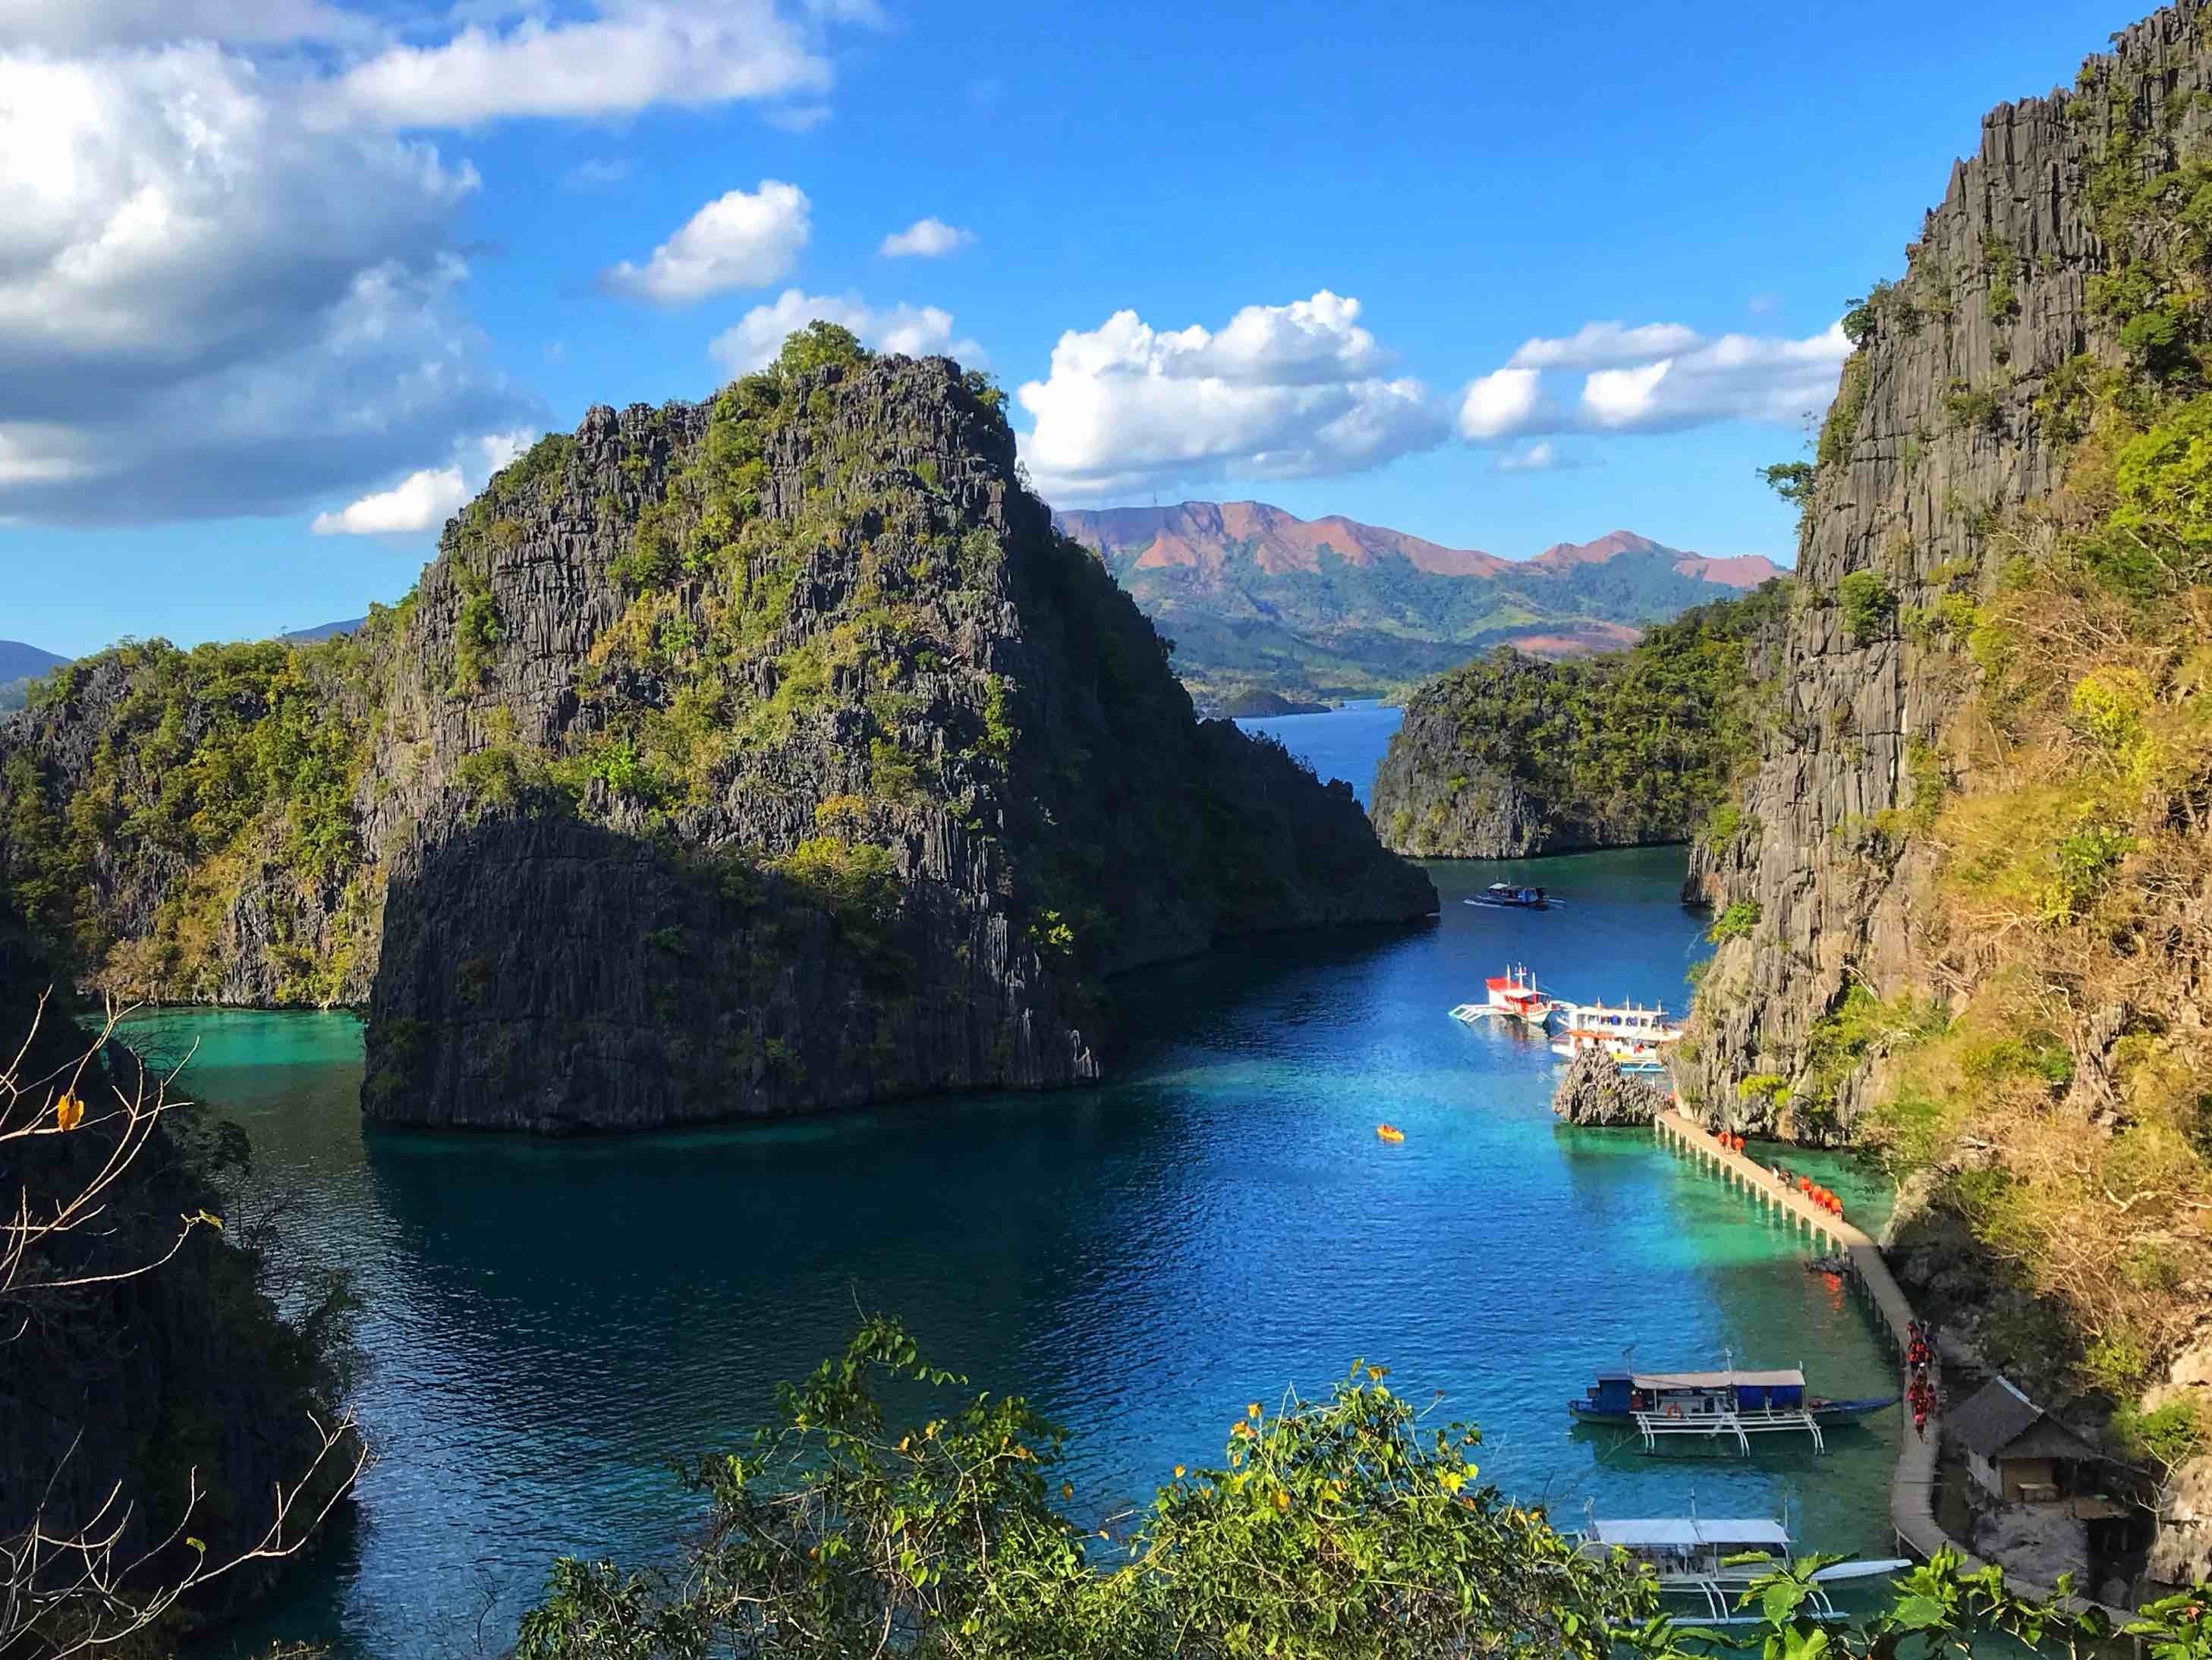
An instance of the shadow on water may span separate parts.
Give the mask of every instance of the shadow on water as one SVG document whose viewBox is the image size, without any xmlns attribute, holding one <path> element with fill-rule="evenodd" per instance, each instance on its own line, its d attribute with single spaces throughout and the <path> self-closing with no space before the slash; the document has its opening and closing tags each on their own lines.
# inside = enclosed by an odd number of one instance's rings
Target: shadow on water
<svg viewBox="0 0 2212 1660">
<path fill-rule="evenodd" d="M 1499 867 L 1434 866 L 1445 914 L 1414 932 L 1255 939 L 1122 983 L 1117 992 L 1139 1032 L 1107 1086 L 1050 1094 L 921 1101 L 832 1119 L 555 1144 L 360 1130 L 360 1027 L 343 1016 L 163 1015 L 147 1024 L 166 1039 L 201 1037 L 195 1086 L 249 1129 L 264 1183 L 304 1192 L 311 1253 L 356 1271 L 368 1304 L 361 1415 L 380 1458 L 362 1484 L 360 1529 L 307 1567 L 234 1651 L 279 1637 L 321 1639 L 363 1660 L 498 1647 L 562 1551 L 640 1560 L 665 1550 L 685 1516 L 665 1459 L 728 1444 L 765 1415 L 774 1387 L 842 1345 L 860 1305 L 905 1318 L 933 1359 L 995 1391 L 1024 1391 L 1072 1428 L 1076 1514 L 1093 1518 L 1146 1493 L 1172 1463 L 1210 1464 L 1244 1402 L 1323 1389 L 1360 1355 L 1389 1364 L 1404 1393 L 1483 1424 L 1485 1475 L 1560 1515 L 1770 1514 L 1784 1503 L 1820 1548 L 1880 1549 L 1893 1425 L 1854 1432 L 1823 1459 L 1763 1449 L 1749 1459 L 1625 1455 L 1570 1426 L 1563 1405 L 1627 1348 L 1654 1366 L 1802 1360 L 1826 1394 L 1885 1393 L 1889 1367 L 1858 1311 L 1799 1266 L 1809 1247 L 1645 1136 L 1559 1130 L 1547 1108 L 1557 1065 L 1542 1043 L 1457 1024 L 1444 1014 L 1511 959 L 1574 991 L 1680 1002 L 1699 924 L 1678 904 L 1679 851 L 1547 861 L 1543 880 L 1571 901 L 1553 913 L 1497 913 L 1458 905 Z M 1377 1142 L 1382 1120 L 1407 1132 L 1401 1146 Z"/>
</svg>

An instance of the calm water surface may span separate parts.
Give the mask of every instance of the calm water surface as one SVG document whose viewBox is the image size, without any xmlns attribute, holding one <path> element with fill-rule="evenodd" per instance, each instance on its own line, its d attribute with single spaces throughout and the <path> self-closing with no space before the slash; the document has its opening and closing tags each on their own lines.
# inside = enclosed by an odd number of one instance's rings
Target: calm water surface
<svg viewBox="0 0 2212 1660">
<path fill-rule="evenodd" d="M 1359 701 L 1328 712 L 1243 720 L 1237 723 L 1244 730 L 1274 736 L 1311 766 L 1321 779 L 1341 779 L 1350 783 L 1362 805 L 1368 803 L 1377 766 L 1390 739 L 1402 722 L 1401 708 Z"/>
<path fill-rule="evenodd" d="M 497 1649 L 561 1552 L 643 1558 L 665 1549 L 688 1515 L 663 1460 L 728 1443 L 763 1416 L 773 1387 L 842 1344 L 860 1306 L 906 1318 L 933 1359 L 990 1390 L 1028 1392 L 1073 1429 L 1074 1509 L 1093 1518 L 1148 1492 L 1175 1463 L 1212 1463 L 1244 1402 L 1323 1388 L 1359 1355 L 1389 1364 L 1401 1390 L 1483 1425 L 1486 1474 L 1558 1516 L 1789 1513 L 1820 1548 L 1881 1552 L 1894 1417 L 1833 1435 L 1824 1459 L 1778 1438 L 1748 1457 L 1644 1457 L 1615 1433 L 1570 1430 L 1562 1403 L 1627 1351 L 1648 1366 L 1803 1363 L 1824 1391 L 1883 1391 L 1889 1371 L 1856 1306 L 1800 1263 L 1808 1247 L 1642 1135 L 1559 1128 L 1547 1109 L 1556 1069 L 1547 1050 L 1514 1033 L 1463 1028 L 1444 1014 L 1506 960 L 1524 960 L 1569 994 L 1680 998 L 1699 924 L 1675 901 L 1682 856 L 1661 850 L 1509 865 L 1434 866 L 1446 902 L 1437 924 L 1411 931 L 1273 941 L 1150 974 L 1122 992 L 1143 1041 L 1109 1087 L 1047 1095 L 933 1101 L 802 1124 L 568 1143 L 363 1131 L 357 1114 L 361 1028 L 350 1015 L 159 1015 L 137 1037 L 170 1052 L 198 1043 L 189 1077 L 252 1132 L 264 1187 L 300 1191 L 308 1251 L 356 1271 L 368 1305 L 360 1415 L 379 1458 L 361 1485 L 359 1517 L 234 1645 L 316 1637 L 362 1660 Z M 1460 899 L 1522 869 L 1571 901 L 1542 915 L 1476 910 Z M 1880 1204 L 1868 1181 L 1831 1162 L 1826 1177 L 1863 1216 Z M 1404 1129 L 1403 1146 L 1377 1142 L 1377 1120 Z"/>
</svg>

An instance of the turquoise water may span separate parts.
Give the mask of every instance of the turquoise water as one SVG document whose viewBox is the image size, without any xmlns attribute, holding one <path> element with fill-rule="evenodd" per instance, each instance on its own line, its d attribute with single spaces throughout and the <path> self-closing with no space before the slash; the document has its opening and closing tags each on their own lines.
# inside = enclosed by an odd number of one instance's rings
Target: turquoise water
<svg viewBox="0 0 2212 1660">
<path fill-rule="evenodd" d="M 1324 1387 L 1358 1355 L 1389 1364 L 1403 1390 L 1484 1426 L 1486 1475 L 1559 1517 L 1790 1512 L 1802 1538 L 1822 1548 L 1881 1552 L 1894 1416 L 1834 1435 L 1826 1458 L 1776 1438 L 1748 1457 L 1644 1457 L 1615 1433 L 1569 1429 L 1562 1403 L 1628 1350 L 1644 1366 L 1803 1363 L 1826 1391 L 1886 1392 L 1889 1371 L 1857 1307 L 1799 1263 L 1808 1247 L 1639 1133 L 1565 1130 L 1547 1114 L 1553 1057 L 1516 1033 L 1462 1027 L 1444 1014 L 1510 958 L 1572 993 L 1678 997 L 1699 935 L 1675 900 L 1682 856 L 1663 850 L 1545 861 L 1540 876 L 1571 905 L 1541 915 L 1473 909 L 1459 899 L 1515 866 L 1437 866 L 1443 915 L 1419 930 L 1267 941 L 1152 974 L 1124 991 L 1145 1039 L 1109 1087 L 1057 1094 L 927 1102 L 811 1123 L 575 1143 L 362 1132 L 356 1110 L 361 1028 L 346 1015 L 161 1014 L 133 1035 L 170 1053 L 198 1043 L 188 1078 L 252 1132 L 264 1190 L 298 1191 L 307 1251 L 355 1269 L 368 1302 L 360 1415 L 379 1457 L 361 1484 L 359 1517 L 236 1644 L 319 1638 L 362 1660 L 496 1649 L 559 1552 L 641 1558 L 665 1549 L 686 1518 L 664 1459 L 726 1443 L 763 1416 L 772 1387 L 842 1343 L 858 1305 L 903 1316 L 935 1360 L 991 1390 L 1026 1391 L 1074 1429 L 1075 1510 L 1094 1518 L 1146 1492 L 1176 1463 L 1207 1463 L 1244 1402 Z M 1877 1204 L 1866 1182 L 1829 1163 L 1830 1180 L 1863 1215 Z M 1403 1146 L 1376 1141 L 1377 1120 L 1404 1129 Z"/>
</svg>

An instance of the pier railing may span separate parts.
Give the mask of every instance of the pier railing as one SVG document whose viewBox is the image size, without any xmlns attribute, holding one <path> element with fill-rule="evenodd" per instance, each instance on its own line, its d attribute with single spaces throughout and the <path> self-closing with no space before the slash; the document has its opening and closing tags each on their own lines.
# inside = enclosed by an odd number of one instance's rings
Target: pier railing
<svg viewBox="0 0 2212 1660">
<path fill-rule="evenodd" d="M 1874 1307 L 1894 1354 L 1902 1357 L 1908 1345 L 1915 1312 L 1890 1273 L 1878 1245 L 1863 1231 L 1776 1178 L 1767 1168 L 1729 1148 L 1681 1110 L 1678 1096 L 1674 1111 L 1655 1116 L 1656 1135 L 1791 1224 L 1826 1240 L 1844 1257 L 1849 1279 Z M 1936 1516 L 1938 1452 L 1942 1430 L 1940 1410 L 1929 1411 L 1923 1436 L 1904 1431 L 1891 1485 L 1890 1503 L 1893 1532 L 1902 1548 L 1924 1560 L 1945 1547 L 1961 1553 L 1970 1571 L 1986 1566 L 1964 1544 L 1946 1533 Z M 2054 1596 L 2055 1588 L 2008 1575 L 2014 1588 L 2029 1596 Z M 2075 1598 L 2076 1606 L 2101 1606 L 2116 1624 L 2134 1618 L 2131 1611 Z M 1931 1378 L 1941 1400 L 1940 1358 L 1930 1360 Z"/>
</svg>

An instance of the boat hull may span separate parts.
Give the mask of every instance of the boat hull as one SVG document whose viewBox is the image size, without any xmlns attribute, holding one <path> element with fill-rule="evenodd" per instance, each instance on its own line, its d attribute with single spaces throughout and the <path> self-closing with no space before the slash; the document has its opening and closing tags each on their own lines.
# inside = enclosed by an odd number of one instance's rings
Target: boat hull
<svg viewBox="0 0 2212 1660">
<path fill-rule="evenodd" d="M 1830 1402 L 1809 1407 L 1809 1414 L 1817 1423 L 1823 1425 L 1855 1421 L 1898 1404 L 1901 1396 L 1889 1396 Z M 1567 1404 L 1571 1415 L 1579 1421 L 1633 1427 L 1633 1415 L 1629 1409 L 1608 1410 L 1595 1408 L 1585 1400 L 1570 1400 Z"/>
</svg>

